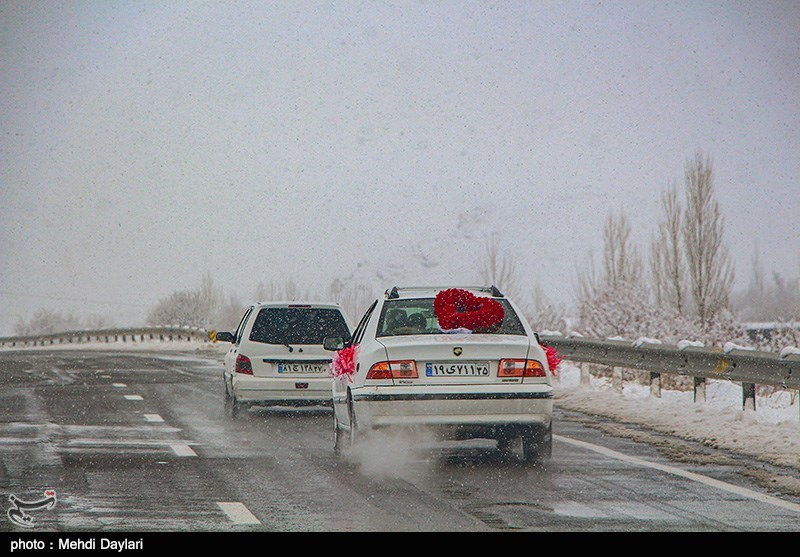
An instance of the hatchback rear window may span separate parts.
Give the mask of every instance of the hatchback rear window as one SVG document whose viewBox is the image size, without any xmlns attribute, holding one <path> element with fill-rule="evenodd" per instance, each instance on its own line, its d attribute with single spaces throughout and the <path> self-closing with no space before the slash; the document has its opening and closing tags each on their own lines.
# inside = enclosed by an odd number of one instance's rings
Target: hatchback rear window
<svg viewBox="0 0 800 557">
<path fill-rule="evenodd" d="M 442 334 L 433 307 L 433 298 L 387 300 L 383 307 L 378 325 L 377 337 L 388 336 L 432 334 Z M 526 335 L 525 329 L 508 301 L 504 299 L 498 300 L 504 310 L 504 318 L 500 326 L 492 330 L 490 334 Z"/>
<path fill-rule="evenodd" d="M 340 337 L 348 340 L 350 335 L 345 319 L 339 310 L 324 308 L 262 308 L 258 313 L 249 337 L 249 341 L 272 344 L 322 344 L 325 337 Z"/>
</svg>

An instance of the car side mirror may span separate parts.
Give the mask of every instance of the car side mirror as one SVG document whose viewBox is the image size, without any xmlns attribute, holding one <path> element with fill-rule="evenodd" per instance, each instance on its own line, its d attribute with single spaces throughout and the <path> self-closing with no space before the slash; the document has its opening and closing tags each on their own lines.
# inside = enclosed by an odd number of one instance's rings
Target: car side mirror
<svg viewBox="0 0 800 557">
<path fill-rule="evenodd" d="M 344 339 L 340 337 L 325 337 L 323 341 L 323 349 L 330 351 L 338 351 L 344 348 Z"/>
<path fill-rule="evenodd" d="M 216 337 L 217 341 L 224 342 L 228 342 L 233 343 L 235 340 L 235 336 L 230 332 L 218 332 L 217 334 L 216 332 Z"/>
</svg>

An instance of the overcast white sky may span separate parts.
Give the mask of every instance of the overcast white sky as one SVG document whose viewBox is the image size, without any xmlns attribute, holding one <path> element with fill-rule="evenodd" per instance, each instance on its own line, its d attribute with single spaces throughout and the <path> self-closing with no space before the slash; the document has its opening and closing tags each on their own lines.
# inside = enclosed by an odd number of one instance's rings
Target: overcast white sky
<svg viewBox="0 0 800 557">
<path fill-rule="evenodd" d="M 481 243 L 494 233 L 528 278 L 556 301 L 570 302 L 576 267 L 590 249 L 600 249 L 603 220 L 610 211 L 626 211 L 643 252 L 659 219 L 658 195 L 670 182 L 682 183 L 685 163 L 698 147 L 713 156 L 717 194 L 727 221 L 726 242 L 735 257 L 738 275 L 746 282 L 754 248 L 759 250 L 766 268 L 794 278 L 800 268 L 800 2 L 646 2 L 523 1 L 515 2 L 298 2 L 103 2 L 0 2 L 0 334 L 11 334 L 15 320 L 45 306 L 81 314 L 119 312 L 119 326 L 143 320 L 147 307 L 172 291 L 197 287 L 204 272 L 247 301 L 259 281 L 291 277 L 303 287 L 324 288 L 335 277 L 353 276 L 381 290 L 396 283 L 477 283 Z"/>
</svg>

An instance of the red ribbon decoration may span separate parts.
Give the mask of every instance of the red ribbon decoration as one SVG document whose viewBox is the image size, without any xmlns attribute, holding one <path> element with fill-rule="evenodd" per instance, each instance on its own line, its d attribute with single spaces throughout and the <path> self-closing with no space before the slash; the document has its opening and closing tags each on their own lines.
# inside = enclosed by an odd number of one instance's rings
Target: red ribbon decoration
<svg viewBox="0 0 800 557">
<path fill-rule="evenodd" d="M 349 380 L 352 380 L 352 375 L 356 372 L 357 348 L 355 345 L 351 345 L 341 350 L 337 351 L 329 364 L 329 377 L 347 376 Z"/>
<path fill-rule="evenodd" d="M 563 359 L 559 355 L 557 351 L 554 347 L 542 344 L 541 345 L 546 354 L 549 369 L 554 376 L 557 369 L 561 363 Z"/>
</svg>

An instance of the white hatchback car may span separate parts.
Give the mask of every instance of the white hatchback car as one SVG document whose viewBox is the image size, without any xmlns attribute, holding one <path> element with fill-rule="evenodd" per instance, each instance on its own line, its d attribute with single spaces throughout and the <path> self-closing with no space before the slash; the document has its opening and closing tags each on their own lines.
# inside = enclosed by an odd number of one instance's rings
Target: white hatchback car
<svg viewBox="0 0 800 557">
<path fill-rule="evenodd" d="M 234 416 L 243 406 L 258 405 L 331 405 L 331 380 L 328 373 L 331 354 L 323 349 L 323 338 L 333 336 L 349 339 L 351 328 L 346 315 L 337 303 L 266 302 L 252 305 L 247 309 L 234 333 L 224 332 L 217 333 L 217 340 L 233 343 L 224 358 L 224 378 L 227 407 Z"/>
<path fill-rule="evenodd" d="M 333 359 L 349 350 L 355 357 L 350 373 L 337 374 L 333 381 L 334 429 L 334 448 L 337 453 L 344 447 L 351 447 L 370 430 L 396 427 L 433 429 L 448 439 L 495 438 L 499 450 L 509 450 L 515 440 L 521 439 L 523 459 L 529 462 L 550 458 L 552 447 L 552 420 L 553 398 L 552 377 L 546 354 L 535 333 L 514 303 L 492 287 L 462 287 L 457 290 L 468 292 L 477 307 L 490 304 L 501 308 L 495 325 L 485 330 L 453 327 L 449 317 L 447 327 L 440 326 L 445 317 L 435 307 L 434 301 L 438 293 L 451 288 L 429 287 L 393 288 L 370 306 L 357 325 L 349 342 L 342 338 L 325 338 L 325 349 L 338 351 Z"/>
</svg>

